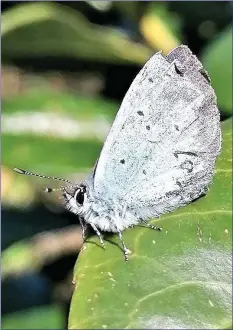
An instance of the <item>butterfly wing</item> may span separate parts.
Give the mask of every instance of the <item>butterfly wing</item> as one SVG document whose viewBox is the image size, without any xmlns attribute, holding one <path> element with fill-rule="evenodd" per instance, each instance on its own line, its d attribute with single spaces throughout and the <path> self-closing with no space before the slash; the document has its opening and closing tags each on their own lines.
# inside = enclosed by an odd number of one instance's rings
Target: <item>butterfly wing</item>
<svg viewBox="0 0 233 330">
<path fill-rule="evenodd" d="M 220 123 L 215 94 L 210 85 L 208 74 L 204 71 L 200 62 L 186 46 L 179 46 L 164 58 L 159 52 L 153 56 L 145 65 L 136 77 L 125 96 L 102 150 L 95 171 L 93 182 L 94 191 L 103 198 L 126 204 L 129 211 L 142 220 L 162 214 L 183 205 L 200 196 L 208 186 L 212 178 L 216 157 L 220 151 L 221 141 Z"/>
</svg>

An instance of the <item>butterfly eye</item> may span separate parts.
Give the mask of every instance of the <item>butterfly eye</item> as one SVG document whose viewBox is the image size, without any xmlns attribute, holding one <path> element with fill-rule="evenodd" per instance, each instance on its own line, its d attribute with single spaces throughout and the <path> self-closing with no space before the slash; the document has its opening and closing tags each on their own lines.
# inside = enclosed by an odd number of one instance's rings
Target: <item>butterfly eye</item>
<svg viewBox="0 0 233 330">
<path fill-rule="evenodd" d="M 74 197 L 78 204 L 83 205 L 84 199 L 84 191 L 80 189 L 77 189 L 77 190 L 74 195 Z"/>
</svg>

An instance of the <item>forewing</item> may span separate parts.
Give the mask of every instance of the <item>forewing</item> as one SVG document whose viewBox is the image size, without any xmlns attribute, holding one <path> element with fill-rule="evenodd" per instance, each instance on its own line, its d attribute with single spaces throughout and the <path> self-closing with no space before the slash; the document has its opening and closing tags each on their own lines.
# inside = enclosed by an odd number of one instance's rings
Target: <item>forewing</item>
<svg viewBox="0 0 233 330">
<path fill-rule="evenodd" d="M 157 216 L 184 204 L 198 197 L 207 187 L 212 177 L 216 156 L 220 151 L 221 137 L 219 115 L 214 92 L 209 83 L 209 77 L 198 60 L 186 46 L 180 46 L 172 51 L 166 58 L 159 54 L 155 54 L 145 65 L 134 80 L 123 101 L 103 148 L 95 171 L 94 182 L 94 191 L 108 199 L 121 203 L 126 203 L 129 210 L 141 219 Z"/>
</svg>

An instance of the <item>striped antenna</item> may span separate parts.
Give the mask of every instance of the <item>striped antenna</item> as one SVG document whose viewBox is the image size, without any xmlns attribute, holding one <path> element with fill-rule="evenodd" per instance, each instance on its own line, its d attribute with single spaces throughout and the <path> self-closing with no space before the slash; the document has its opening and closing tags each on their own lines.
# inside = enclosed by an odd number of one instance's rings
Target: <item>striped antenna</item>
<svg viewBox="0 0 233 330">
<path fill-rule="evenodd" d="M 67 186 L 63 186 L 59 188 L 53 188 L 47 187 L 43 190 L 47 193 L 50 193 L 56 191 L 65 190 L 71 188 L 75 185 L 76 186 L 76 184 L 74 184 Z M 76 187 L 78 188 L 80 187 L 78 186 Z"/>
<path fill-rule="evenodd" d="M 47 176 L 43 175 L 30 172 L 18 168 L 14 168 L 14 172 L 15 171 L 20 174 L 27 175 L 35 176 L 38 177 L 43 178 L 56 180 L 66 182 L 71 184 L 71 186 L 73 186 L 77 184 L 75 183 L 70 181 L 70 180 L 54 177 Z M 51 188 L 46 188 L 49 190 L 46 192 L 50 192 L 51 190 Z"/>
</svg>

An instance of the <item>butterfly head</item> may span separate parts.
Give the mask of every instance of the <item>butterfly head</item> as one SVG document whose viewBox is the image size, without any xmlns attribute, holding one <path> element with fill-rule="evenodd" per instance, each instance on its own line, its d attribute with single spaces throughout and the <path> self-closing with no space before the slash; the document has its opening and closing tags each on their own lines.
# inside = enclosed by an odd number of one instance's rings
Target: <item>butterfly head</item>
<svg viewBox="0 0 233 330">
<path fill-rule="evenodd" d="M 83 207 L 86 194 L 86 187 L 83 185 L 79 185 L 81 186 L 76 187 L 73 192 L 68 192 L 66 189 L 65 192 L 63 194 L 64 202 L 65 200 L 65 205 L 66 209 L 78 215 L 82 215 L 83 211 Z"/>
</svg>

